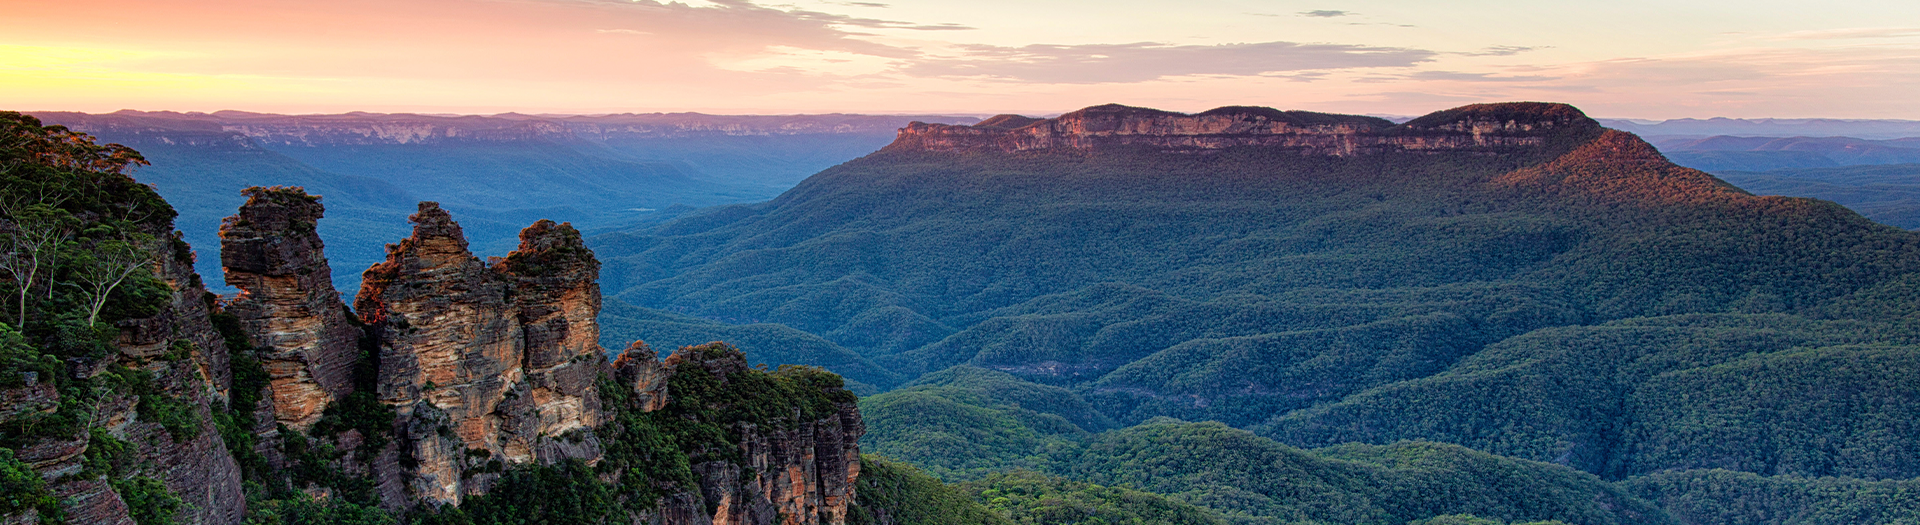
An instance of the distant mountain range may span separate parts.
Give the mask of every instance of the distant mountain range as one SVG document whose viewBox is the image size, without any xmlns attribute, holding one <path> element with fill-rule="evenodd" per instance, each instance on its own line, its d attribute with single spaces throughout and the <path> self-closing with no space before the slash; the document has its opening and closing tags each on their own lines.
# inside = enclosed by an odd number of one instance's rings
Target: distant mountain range
<svg viewBox="0 0 1920 525">
<path fill-rule="evenodd" d="M 837 115 L 723 116 L 690 113 L 583 116 L 443 116 L 404 114 L 277 115 L 229 111 L 198 113 L 120 111 L 108 114 L 45 112 L 34 114 L 49 124 L 63 125 L 139 149 L 154 165 L 136 170 L 136 179 L 153 185 L 180 210 L 179 224 L 195 247 L 219 246 L 214 234 L 221 219 L 245 201 L 238 190 L 250 186 L 297 185 L 324 197 L 329 215 L 319 229 L 341 247 L 331 252 L 340 289 L 356 290 L 359 272 L 385 257 L 379 246 L 407 234 L 405 219 L 419 200 L 438 201 L 461 216 L 478 253 L 504 253 L 516 245 L 518 228 L 537 219 L 569 221 L 584 229 L 656 222 L 700 206 L 766 200 L 814 172 L 885 146 L 897 129 L 912 121 L 970 123 L 971 117 Z M 220 288 L 218 258 L 204 253 L 198 270 Z"/>
<path fill-rule="evenodd" d="M 1757 137 L 1827 137 L 1842 136 L 1872 139 L 1887 139 L 1920 136 L 1920 121 L 1881 119 L 1768 118 L 1742 119 L 1716 117 L 1707 119 L 1640 120 L 1636 119 L 1597 119 L 1606 127 L 1634 133 L 1652 139 L 1665 136 L 1681 136 L 1699 138 L 1722 135 Z"/>
<path fill-rule="evenodd" d="M 1704 138 L 1665 137 L 1653 139 L 1653 143 L 1678 164 L 1713 172 L 1728 170 L 1759 171 L 1783 168 L 1813 168 L 1864 165 L 1920 163 L 1920 137 L 1879 140 L 1862 139 L 1850 137 L 1798 137 L 1713 136 Z"/>
<path fill-rule="evenodd" d="M 1718 136 L 1703 137 L 1657 137 L 1651 140 L 1673 163 L 1706 171 L 1755 194 L 1811 197 L 1834 201 L 1847 206 L 1877 221 L 1909 229 L 1920 228 L 1920 137 L 1874 140 L 1840 136 L 1812 137 Z"/>
<path fill-rule="evenodd" d="M 237 190 L 251 185 L 299 185 L 327 199 L 329 215 L 320 228 L 344 246 L 333 253 L 339 288 L 355 291 L 360 269 L 381 259 L 380 241 L 406 235 L 402 220 L 419 200 L 434 200 L 463 217 L 478 253 L 503 253 L 513 247 L 518 226 L 543 218 L 572 222 L 587 231 L 615 231 L 664 220 L 701 206 L 764 201 L 777 195 L 817 171 L 869 153 L 892 141 L 897 130 L 916 120 L 934 124 L 969 124 L 980 120 L 969 116 L 905 115 L 794 115 L 738 116 L 673 113 L 592 115 L 531 115 L 511 113 L 486 116 L 354 113 L 330 115 L 283 115 L 230 111 L 206 113 L 128 111 L 103 114 L 35 112 L 46 123 L 63 125 L 141 150 L 155 165 L 138 170 L 137 179 L 157 186 L 182 212 L 180 222 L 194 246 L 212 246 L 219 219 L 243 202 Z M 1920 162 L 1914 141 L 1795 137 L 1784 143 L 1702 134 L 1793 135 L 1828 133 L 1865 137 L 1920 136 L 1920 122 L 1822 119 L 1688 119 L 1657 122 L 1601 119 L 1611 128 L 1662 136 L 1655 141 L 1676 163 L 1709 171 L 1746 170 Z M 1849 193 L 1772 184 L 1768 190 L 1854 202 Z M 1875 218 L 1920 213 L 1882 202 L 1871 215 Z M 218 269 L 204 262 L 199 269 L 221 291 Z"/>
</svg>

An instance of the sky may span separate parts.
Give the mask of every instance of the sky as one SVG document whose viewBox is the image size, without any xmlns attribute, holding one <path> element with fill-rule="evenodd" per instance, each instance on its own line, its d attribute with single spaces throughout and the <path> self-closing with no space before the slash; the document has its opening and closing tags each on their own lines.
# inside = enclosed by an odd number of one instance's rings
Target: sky
<svg viewBox="0 0 1920 525">
<path fill-rule="evenodd" d="M 730 113 L 1054 114 L 1114 102 L 1191 113 L 1229 104 L 1382 115 L 1416 115 L 1469 103 L 1527 100 L 1571 103 L 1598 117 L 1654 119 L 1724 117 L 1920 118 L 1920 3 L 1910 0 L 1812 1 L 1538 0 L 1092 0 L 876 0 L 870 1 L 624 0 L 0 0 L 0 109 L 106 112 L 122 109 L 192 111 L 236 110 L 279 113 L 392 112 L 487 114 L 505 112 L 582 114 L 675 111 Z"/>
</svg>

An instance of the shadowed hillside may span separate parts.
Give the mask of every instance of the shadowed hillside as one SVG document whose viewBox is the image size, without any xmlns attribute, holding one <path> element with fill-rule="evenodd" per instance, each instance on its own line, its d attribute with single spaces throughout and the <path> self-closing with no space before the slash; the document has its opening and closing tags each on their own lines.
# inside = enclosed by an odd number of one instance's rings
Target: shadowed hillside
<svg viewBox="0 0 1920 525">
<path fill-rule="evenodd" d="M 596 236 L 609 294 L 638 308 L 620 315 L 717 333 L 729 325 L 790 328 L 879 366 L 895 377 L 862 404 L 874 428 L 869 447 L 965 480 L 1012 466 L 1082 477 L 1059 459 L 1100 442 L 1112 429 L 1163 417 L 1224 422 L 1296 446 L 1432 440 L 1576 469 L 1616 481 L 1674 468 L 1735 470 L 1771 476 L 1915 477 L 1920 469 L 1906 451 L 1920 449 L 1903 406 L 1916 395 L 1913 334 L 1920 301 L 1920 235 L 1878 224 L 1829 201 L 1752 195 L 1703 172 L 1675 165 L 1632 134 L 1606 129 L 1567 105 L 1526 103 L 1467 106 L 1405 122 L 1254 108 L 1228 108 L 1190 115 L 1109 104 L 1043 120 L 1003 115 L 974 126 L 913 124 L 888 148 L 822 172 L 768 203 L 715 208 L 651 228 Z M 1216 510 L 1240 508 L 1208 499 L 1261 485 L 1234 482 L 1183 498 Z"/>
</svg>

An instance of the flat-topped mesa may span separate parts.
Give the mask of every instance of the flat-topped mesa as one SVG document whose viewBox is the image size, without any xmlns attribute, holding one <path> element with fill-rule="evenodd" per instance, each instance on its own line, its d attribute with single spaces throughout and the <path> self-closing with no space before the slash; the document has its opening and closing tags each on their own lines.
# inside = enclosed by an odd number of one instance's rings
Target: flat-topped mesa
<svg viewBox="0 0 1920 525">
<path fill-rule="evenodd" d="M 1351 156 L 1407 151 L 1475 150 L 1494 151 L 1542 146 L 1555 134 L 1600 130 L 1599 125 L 1570 105 L 1541 103 L 1473 104 L 1431 114 L 1400 125 L 1375 117 L 1278 110 L 1264 107 L 1228 106 L 1192 115 L 1113 104 L 1090 107 L 1047 120 L 1003 114 L 970 126 L 915 122 L 900 130 L 895 142 L 882 151 L 925 151 L 951 153 L 1050 150 L 1080 152 L 1118 148 L 1138 148 L 1181 153 L 1204 153 L 1237 147 L 1289 148 L 1305 155 Z"/>
<path fill-rule="evenodd" d="M 387 502 L 399 508 L 416 503 L 457 504 L 464 495 L 485 491 L 496 474 L 469 473 L 474 455 L 515 464 L 577 458 L 597 460 L 601 451 L 590 429 L 599 424 L 600 408 L 594 380 L 606 367 L 596 319 L 602 301 L 596 282 L 599 266 L 570 225 L 542 221 L 523 231 L 521 248 L 490 266 L 472 255 L 459 225 L 435 203 L 423 202 L 413 217 L 414 235 L 388 248 L 388 259 L 366 270 L 355 308 L 371 327 L 379 346 L 378 398 L 396 409 L 407 432 L 400 446 L 415 462 L 405 473 L 407 501 Z"/>
<path fill-rule="evenodd" d="M 346 309 L 330 280 L 331 274 L 316 227 L 325 210 L 316 197 L 308 195 L 299 187 L 252 188 L 242 191 L 249 198 L 236 215 L 225 219 L 220 230 L 222 262 L 227 282 L 242 291 L 226 310 L 240 319 L 244 328 L 264 350 L 258 358 L 270 377 L 269 389 L 275 421 L 302 432 L 317 422 L 325 407 L 353 391 L 353 368 L 362 331 L 348 320 Z"/>
</svg>

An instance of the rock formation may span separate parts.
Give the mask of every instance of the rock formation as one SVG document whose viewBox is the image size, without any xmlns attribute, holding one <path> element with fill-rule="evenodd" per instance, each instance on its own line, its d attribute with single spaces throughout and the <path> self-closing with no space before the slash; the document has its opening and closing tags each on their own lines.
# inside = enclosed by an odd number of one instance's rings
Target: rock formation
<svg viewBox="0 0 1920 525">
<path fill-rule="evenodd" d="M 813 419 L 783 420 L 760 425 L 746 424 L 727 430 L 739 433 L 738 457 L 724 459 L 695 457 L 692 469 L 699 485 L 697 494 L 690 491 L 662 501 L 656 520 L 665 523 L 710 523 L 716 525 L 738 525 L 780 523 L 787 525 L 845 524 L 854 497 L 853 486 L 859 474 L 859 439 L 866 431 L 850 393 L 843 401 L 834 403 L 834 410 Z M 623 386 L 631 384 L 640 388 L 664 383 L 675 374 L 692 373 L 713 378 L 723 390 L 741 374 L 765 374 L 750 368 L 744 354 L 720 342 L 678 350 L 663 362 L 648 366 L 652 352 L 639 343 L 621 355 L 618 376 Z M 647 400 L 664 406 L 664 398 L 643 398 Z M 656 371 L 665 371 L 665 376 L 652 375 Z"/>
<path fill-rule="evenodd" d="M 629 387 L 636 393 L 637 399 L 643 410 L 651 412 L 663 408 L 667 401 L 667 382 L 669 371 L 664 363 L 660 361 L 657 353 L 642 341 L 634 341 L 618 358 L 613 364 L 614 378 L 624 387 Z"/>
<path fill-rule="evenodd" d="M 413 235 L 388 249 L 388 260 L 369 269 L 353 313 L 338 298 L 316 227 L 324 208 L 301 188 L 249 188 L 247 203 L 221 227 L 223 273 L 242 292 L 222 306 L 193 271 L 194 253 L 172 228 L 172 213 L 152 190 L 115 171 L 84 173 L 105 196 L 73 215 L 82 225 L 114 224 L 123 238 L 146 242 L 153 278 L 137 273 L 138 287 L 96 326 L 52 334 L 32 322 L 26 338 L 9 325 L 0 330 L 9 364 L 0 378 L 0 435 L 7 468 L 29 468 L 40 480 L 27 484 L 29 507 L 10 506 L 0 525 L 35 523 L 57 511 L 67 523 L 126 525 L 162 518 L 181 525 L 232 525 L 245 521 L 249 499 L 319 498 L 408 512 L 459 503 L 468 496 L 488 493 L 506 470 L 578 459 L 591 467 L 605 455 L 596 430 L 611 417 L 666 410 L 675 368 L 720 376 L 755 373 L 736 349 L 723 358 L 661 360 L 641 342 L 630 348 L 615 369 L 599 345 L 599 265 L 572 226 L 543 220 L 522 231 L 519 249 L 483 263 L 469 252 L 459 226 L 434 203 L 421 203 Z M 766 416 L 725 420 L 725 441 L 673 443 L 663 453 L 692 455 L 698 464 L 678 463 L 674 481 L 635 479 L 635 483 L 672 488 L 666 497 L 629 506 L 654 523 L 844 523 L 856 473 L 861 427 L 851 394 L 825 372 L 811 372 L 812 410 L 807 417 Z M 602 405 L 600 389 L 616 380 L 635 390 L 618 411 Z M 656 413 L 663 427 L 716 423 Z M 69 241 L 86 249 L 109 240 L 92 230 Z M 96 207 L 139 219 L 108 224 Z M 9 214 L 0 229 L 23 227 Z M 621 474 L 595 473 L 601 481 Z"/>
<path fill-rule="evenodd" d="M 600 409 L 594 380 L 606 369 L 605 353 L 598 344 L 598 266 L 572 226 L 543 221 L 523 231 L 521 247 L 490 266 L 471 254 L 458 224 L 435 203 L 426 202 L 413 217 L 414 235 L 388 248 L 388 260 L 366 271 L 355 309 L 372 330 L 379 345 L 378 397 L 396 409 L 406 431 L 403 446 L 415 466 L 406 473 L 408 499 L 435 504 L 457 504 L 464 494 L 483 492 L 491 477 L 467 474 L 464 457 L 470 453 L 503 460 L 509 465 L 574 458 L 595 460 L 600 452 L 591 428 L 598 425 Z"/>
<path fill-rule="evenodd" d="M 110 474 L 86 468 L 88 449 L 105 437 L 130 444 L 127 474 L 154 478 L 183 503 L 175 519 L 182 524 L 236 524 L 242 521 L 245 505 L 239 468 L 211 420 L 212 405 L 223 402 L 228 384 L 228 352 L 219 334 L 211 325 L 206 291 L 192 269 L 191 255 L 162 247 L 154 247 L 154 274 L 171 289 L 166 305 L 152 316 L 117 321 L 117 352 L 93 361 L 75 360 L 68 362 L 68 373 L 91 379 L 110 372 L 142 375 L 156 402 L 163 398 L 185 413 L 179 435 L 142 415 L 141 398 L 126 392 L 99 393 L 88 412 L 92 418 L 73 427 L 73 433 L 42 437 L 18 448 L 16 457 L 39 473 L 59 502 L 68 523 L 134 524 L 126 503 L 110 484 Z M 28 385 L 0 391 L 8 406 L 0 421 L 54 413 L 62 394 L 51 387 L 52 378 L 35 377 Z M 168 226 L 159 225 L 147 234 L 177 242 Z"/>
<path fill-rule="evenodd" d="M 349 321 L 344 303 L 332 285 L 330 271 L 316 227 L 324 206 L 299 188 L 255 188 L 243 191 L 249 197 L 236 216 L 229 217 L 221 227 L 221 255 L 227 283 L 242 290 L 226 309 L 241 320 L 243 328 L 263 350 L 259 358 L 269 375 L 274 420 L 301 432 L 313 426 L 327 406 L 353 391 L 353 366 L 360 353 L 361 330 Z"/>
<path fill-rule="evenodd" d="M 924 151 L 949 153 L 978 151 L 1017 152 L 1039 150 L 1083 152 L 1130 147 L 1167 152 L 1203 153 L 1244 146 L 1287 148 L 1304 155 L 1350 156 L 1400 152 L 1470 149 L 1499 150 L 1543 145 L 1549 136 L 1563 132 L 1598 131 L 1600 126 L 1573 107 L 1559 104 L 1478 104 L 1438 113 L 1399 125 L 1379 118 L 1250 107 L 1224 107 L 1192 115 L 1111 104 L 1086 108 L 1051 119 L 1036 119 L 1015 115 L 1000 115 L 971 126 L 914 122 L 901 130 L 895 142 L 882 151 Z"/>
</svg>

